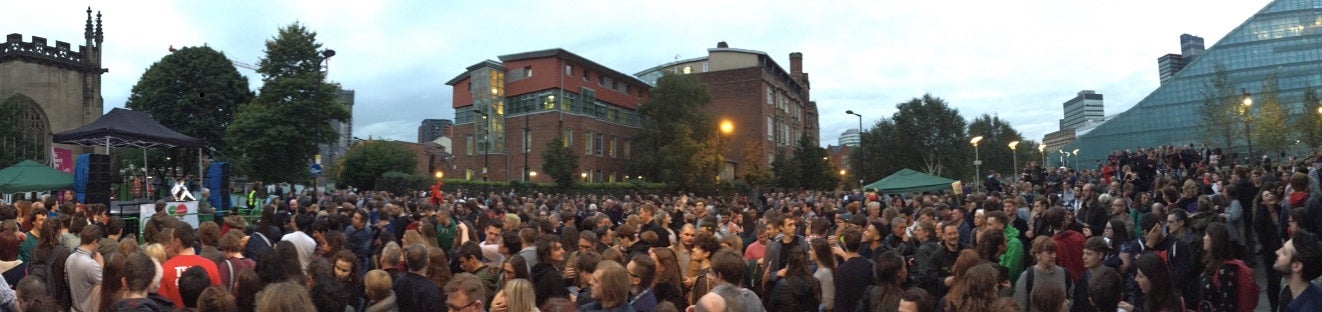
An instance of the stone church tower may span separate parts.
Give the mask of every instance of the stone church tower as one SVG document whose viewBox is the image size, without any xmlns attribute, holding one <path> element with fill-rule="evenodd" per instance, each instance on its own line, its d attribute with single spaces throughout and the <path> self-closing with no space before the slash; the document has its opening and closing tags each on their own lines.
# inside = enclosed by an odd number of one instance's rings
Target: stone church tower
<svg viewBox="0 0 1322 312">
<path fill-rule="evenodd" d="M 96 13 L 95 23 L 89 6 L 85 28 L 85 44 L 74 51 L 68 42 L 57 41 L 52 47 L 44 37 L 32 36 L 30 41 L 24 41 L 23 35 L 16 33 L 7 35 L 5 41 L 0 43 L 0 103 L 17 104 L 21 108 L 23 127 L 27 134 L 21 138 L 0 138 L 0 145 L 5 145 L 5 140 L 28 140 L 37 150 L 24 151 L 24 156 L 49 165 L 53 134 L 74 129 L 90 123 L 103 115 L 103 100 L 101 96 L 101 76 L 109 70 L 102 68 L 102 54 L 103 32 L 100 12 Z M 72 148 L 75 154 L 88 152 L 92 149 L 56 143 L 54 147 Z"/>
</svg>

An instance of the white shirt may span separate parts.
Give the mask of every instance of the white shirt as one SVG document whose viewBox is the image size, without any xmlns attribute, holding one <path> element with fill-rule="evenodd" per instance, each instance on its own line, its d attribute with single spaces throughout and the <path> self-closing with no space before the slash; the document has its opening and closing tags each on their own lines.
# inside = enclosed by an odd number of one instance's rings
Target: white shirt
<svg viewBox="0 0 1322 312">
<path fill-rule="evenodd" d="M 187 187 L 182 183 L 177 183 L 171 190 L 171 194 L 175 196 L 175 201 L 192 201 L 196 200 L 191 194 Z"/>
<path fill-rule="evenodd" d="M 298 253 L 299 260 L 302 267 L 305 271 L 310 262 L 312 254 L 316 249 L 316 241 L 302 231 L 297 231 L 284 235 L 281 239 L 281 241 L 289 241 L 294 245 Z"/>
</svg>

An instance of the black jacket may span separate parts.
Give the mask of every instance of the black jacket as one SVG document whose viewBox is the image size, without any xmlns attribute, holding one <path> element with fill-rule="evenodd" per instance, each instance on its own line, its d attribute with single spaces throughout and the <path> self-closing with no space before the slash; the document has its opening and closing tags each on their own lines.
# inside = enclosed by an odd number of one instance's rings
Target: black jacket
<svg viewBox="0 0 1322 312">
<path fill-rule="evenodd" d="M 536 297 L 536 306 L 541 306 L 547 299 L 557 297 L 568 298 L 568 290 L 563 279 L 561 272 L 554 268 L 552 264 L 544 262 L 540 262 L 532 267 L 531 275 Z"/>
<path fill-rule="evenodd" d="M 413 273 L 403 273 L 395 282 L 393 288 L 395 294 L 399 311 L 440 311 L 445 310 L 445 298 L 442 297 L 439 287 L 432 281 L 423 276 Z"/>
<path fill-rule="evenodd" d="M 116 312 L 150 312 L 171 311 L 175 310 L 174 304 L 168 299 L 155 293 L 151 293 L 147 298 L 127 299 L 121 299 L 117 301 L 111 306 L 109 311 Z"/>
<path fill-rule="evenodd" d="M 810 276 L 791 276 L 780 280 L 775 286 L 766 306 L 768 311 L 799 312 L 808 312 L 817 311 L 820 300 L 821 289 L 816 280 Z"/>
</svg>

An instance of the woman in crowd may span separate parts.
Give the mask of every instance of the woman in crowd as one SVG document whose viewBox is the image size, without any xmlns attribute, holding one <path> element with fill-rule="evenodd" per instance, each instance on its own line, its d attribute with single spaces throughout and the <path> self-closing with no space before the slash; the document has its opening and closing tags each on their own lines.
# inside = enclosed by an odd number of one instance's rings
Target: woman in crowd
<svg viewBox="0 0 1322 312">
<path fill-rule="evenodd" d="M 862 301 L 859 305 L 859 310 L 873 312 L 896 311 L 904 291 L 903 284 L 908 278 L 907 269 L 904 259 L 896 253 L 888 251 L 881 254 L 877 257 L 874 273 L 877 285 L 869 286 Z"/>
<path fill-rule="evenodd" d="M 243 232 L 235 230 L 227 232 L 220 238 L 219 245 L 220 249 L 224 254 L 225 259 L 218 264 L 217 267 L 221 277 L 220 285 L 228 290 L 232 292 L 236 291 L 237 280 L 235 277 L 237 272 L 245 268 L 251 270 L 255 268 L 256 263 L 253 259 L 247 258 L 243 255 L 244 240 L 248 239 Z"/>
<path fill-rule="evenodd" d="M 550 235 L 544 235 L 536 241 L 536 248 L 537 264 L 532 267 L 531 273 L 532 281 L 536 295 L 535 305 L 539 306 L 548 299 L 554 297 L 568 298 L 568 291 L 561 272 L 555 268 L 556 264 L 564 261 L 565 252 L 557 238 Z"/>
<path fill-rule="evenodd" d="M 502 266 L 501 274 L 502 278 L 499 284 L 502 289 L 509 280 L 522 278 L 523 279 L 531 279 L 531 275 L 527 269 L 528 267 L 524 258 L 520 256 L 508 256 Z"/>
<path fill-rule="evenodd" d="M 966 273 L 964 281 L 966 289 L 963 296 L 955 297 L 950 297 L 944 310 L 956 312 L 987 312 L 994 311 L 990 308 L 997 302 L 999 285 L 998 280 L 999 270 L 990 263 L 984 263 L 975 266 Z M 1039 238 L 1046 238 L 1044 235 Z"/>
<path fill-rule="evenodd" d="M 655 278 L 652 287 L 654 293 L 659 302 L 662 301 L 672 302 L 677 306 L 687 306 L 688 302 L 685 298 L 682 288 L 682 276 L 679 267 L 677 258 L 672 249 L 661 247 L 658 247 L 650 249 L 649 254 L 656 263 L 656 269 Z"/>
<path fill-rule="evenodd" d="M 774 273 L 781 277 L 774 286 L 767 307 L 769 311 L 797 312 L 818 311 L 821 291 L 819 282 L 810 273 L 807 262 L 807 249 L 802 247 L 793 247 L 788 250 L 787 267 L 781 272 Z"/>
<path fill-rule="evenodd" d="M 502 291 L 498 293 L 492 303 L 492 307 L 491 312 L 541 311 L 534 304 L 535 299 L 532 283 L 525 279 L 517 279 L 509 281 L 504 287 Z"/>
<path fill-rule="evenodd" d="M 817 279 L 821 287 L 821 293 L 822 310 L 827 311 L 833 310 L 833 306 L 835 294 L 835 286 L 833 277 L 836 266 L 836 259 L 831 250 L 829 239 L 818 239 L 810 242 L 810 260 L 816 264 L 816 270 L 812 276 Z"/>
<path fill-rule="evenodd" d="M 1135 264 L 1137 271 L 1135 279 L 1143 294 L 1144 304 L 1142 311 L 1161 312 L 1179 312 L 1184 311 L 1184 303 L 1171 283 L 1169 270 L 1161 257 L 1154 253 L 1145 253 L 1138 258 Z"/>
<path fill-rule="evenodd" d="M 393 291 L 393 282 L 389 273 L 381 270 L 373 270 L 366 273 L 364 280 L 365 295 L 369 301 L 365 312 L 398 312 L 395 294 Z"/>
<path fill-rule="evenodd" d="M 1238 288 L 1243 286 L 1234 284 L 1237 272 L 1237 266 L 1227 263 L 1232 260 L 1235 246 L 1230 233 L 1231 228 L 1224 223 L 1215 222 L 1208 225 L 1202 240 L 1203 244 L 1204 258 L 1202 262 L 1203 271 L 1200 280 L 1201 300 L 1198 307 L 1201 311 L 1208 309 L 1218 311 L 1234 311 L 1237 306 L 1236 297 Z"/>
<path fill-rule="evenodd" d="M 617 262 L 611 261 L 603 261 L 596 266 L 591 285 L 593 290 L 592 295 L 594 301 L 580 308 L 580 312 L 630 312 L 634 311 L 628 301 L 629 285 L 629 278 L 627 270 Z"/>
<path fill-rule="evenodd" d="M 363 306 L 362 298 L 364 297 L 364 290 L 361 269 L 359 265 L 357 256 L 348 250 L 340 250 L 334 257 L 333 267 L 335 276 L 341 284 L 346 287 L 345 292 L 350 295 L 350 300 L 349 304 L 355 308 L 359 308 Z"/>
</svg>

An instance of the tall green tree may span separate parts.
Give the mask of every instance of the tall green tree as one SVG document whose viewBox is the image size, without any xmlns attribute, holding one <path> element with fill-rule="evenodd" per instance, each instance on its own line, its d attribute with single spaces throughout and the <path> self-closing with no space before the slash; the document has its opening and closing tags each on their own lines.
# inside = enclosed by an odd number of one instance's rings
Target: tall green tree
<svg viewBox="0 0 1322 312">
<path fill-rule="evenodd" d="M 18 95 L 13 95 L 6 99 L 0 99 L 0 168 L 7 167 L 26 159 L 36 159 L 34 153 L 46 152 L 40 150 L 25 128 L 23 117 L 29 105 L 36 105 L 29 97 Z"/>
<path fill-rule="evenodd" d="M 1316 148 L 1322 145 L 1322 97 L 1319 97 L 1317 90 L 1309 84 L 1304 91 L 1302 107 L 1304 108 L 1303 114 L 1294 119 L 1293 127 L 1296 131 L 1302 143 L 1306 144 L 1308 148 Z"/>
<path fill-rule="evenodd" d="M 827 151 L 823 148 L 815 144 L 806 136 L 801 136 L 798 143 L 794 151 L 794 162 L 797 167 L 798 176 L 797 177 L 799 186 L 807 189 L 822 190 L 832 190 L 836 188 L 840 178 L 829 161 Z"/>
<path fill-rule="evenodd" d="M 706 86 L 693 75 L 668 74 L 662 76 L 651 90 L 649 101 L 639 108 L 640 129 L 634 138 L 635 158 L 627 167 L 631 174 L 649 177 L 657 177 L 658 181 L 677 187 L 691 189 L 713 186 L 719 169 L 718 137 L 715 130 L 717 125 L 702 112 L 711 101 L 711 97 Z"/>
<path fill-rule="evenodd" d="M 850 174 L 853 179 L 862 180 L 864 184 L 874 182 L 901 169 L 910 167 L 917 168 L 918 163 L 901 145 L 898 132 L 896 133 L 894 121 L 889 118 L 880 119 L 870 128 L 861 134 L 861 143 L 859 147 L 851 152 L 850 162 L 854 172 Z"/>
<path fill-rule="evenodd" d="M 225 150 L 224 135 L 240 105 L 252 101 L 254 94 L 249 88 L 248 80 L 237 71 L 223 52 L 204 46 L 200 47 L 185 47 L 165 56 L 147 69 L 132 89 L 125 106 L 131 109 L 148 113 L 166 127 L 201 140 L 205 147 Z M 172 149 L 153 149 L 148 151 L 154 167 L 173 172 L 176 167 L 184 171 L 170 173 L 196 176 L 197 152 L 191 149 L 176 148 Z"/>
<path fill-rule="evenodd" d="M 942 99 L 925 93 L 921 98 L 914 98 L 897 106 L 898 111 L 892 116 L 900 141 L 900 147 L 913 157 L 917 157 L 919 167 L 914 169 L 933 175 L 942 176 L 959 177 L 969 173 L 972 162 L 972 151 L 966 133 L 967 121 L 960 115 L 958 110 L 951 107 Z"/>
<path fill-rule="evenodd" d="M 1217 64 L 1214 70 L 1214 76 L 1204 83 L 1203 96 L 1203 104 L 1199 111 L 1202 121 L 1200 134 L 1203 142 L 1213 146 L 1232 147 L 1243 122 L 1239 114 L 1242 101 L 1240 94 L 1229 79 L 1229 75 L 1223 65 Z"/>
<path fill-rule="evenodd" d="M 552 178 L 556 185 L 564 189 L 568 189 L 573 187 L 576 181 L 574 175 L 578 170 L 579 167 L 577 155 L 569 147 L 565 146 L 564 141 L 560 138 L 555 138 L 547 144 L 547 147 L 542 154 L 543 163 L 541 169 L 544 173 Z"/>
<path fill-rule="evenodd" d="M 1255 155 L 1267 155 L 1281 152 L 1292 142 L 1291 131 L 1288 124 L 1290 118 L 1289 113 L 1282 103 L 1279 93 L 1279 83 L 1277 72 L 1269 73 L 1263 83 L 1263 89 L 1260 96 L 1256 96 L 1252 107 L 1246 107 L 1252 127 L 1251 132 L 1252 139 L 1255 145 Z"/>
<path fill-rule="evenodd" d="M 360 144 L 356 145 L 349 149 L 341 160 L 344 167 L 337 178 L 340 183 L 365 189 L 375 187 L 378 178 L 387 172 L 414 173 L 417 165 L 416 154 L 399 142 L 387 141 L 365 141 Z"/>
<path fill-rule="evenodd" d="M 1026 157 L 1025 149 L 1022 134 L 1005 121 L 996 116 L 983 114 L 972 121 L 969 125 L 968 137 L 984 136 L 979 144 L 977 156 L 982 160 L 982 172 L 994 171 L 1002 174 L 1006 177 L 1013 177 L 1015 168 L 1023 169 L 1023 162 L 1041 158 L 1039 157 Z M 1018 144 L 1013 152 L 1007 143 L 1020 141 L 1019 146 Z M 1022 163 L 1015 164 L 1016 157 L 1015 153 L 1019 153 L 1017 159 Z M 1034 145 L 1028 148 L 1037 148 Z M 1031 153 L 1036 154 L 1035 149 Z"/>
<path fill-rule="evenodd" d="M 331 126 L 330 121 L 347 121 L 349 114 L 347 107 L 336 100 L 337 86 L 325 82 L 326 75 L 320 64 L 324 59 L 320 53 L 321 44 L 316 41 L 316 34 L 299 23 L 280 28 L 275 37 L 266 41 L 266 54 L 259 62 L 257 72 L 262 75 L 263 84 L 257 97 L 253 102 L 241 106 L 232 126 L 227 129 L 226 141 L 234 150 L 231 155 L 240 155 L 239 167 L 250 177 L 266 181 L 303 181 L 309 178 L 306 167 L 318 151 L 317 144 L 333 142 L 339 135 Z"/>
</svg>

